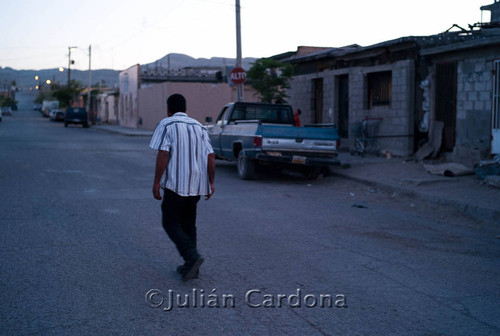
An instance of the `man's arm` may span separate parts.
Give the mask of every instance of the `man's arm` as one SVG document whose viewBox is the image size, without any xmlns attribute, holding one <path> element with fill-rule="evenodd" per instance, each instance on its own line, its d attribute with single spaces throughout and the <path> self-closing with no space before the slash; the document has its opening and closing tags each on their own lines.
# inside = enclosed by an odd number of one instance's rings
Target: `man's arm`
<svg viewBox="0 0 500 336">
<path fill-rule="evenodd" d="M 153 188 L 153 195 L 155 199 L 159 200 L 163 199 L 162 198 L 160 191 L 160 184 L 162 176 L 166 169 L 169 161 L 170 155 L 171 154 L 167 151 L 159 150 L 157 155 L 155 173 Z"/>
<path fill-rule="evenodd" d="M 215 169 L 216 165 L 215 160 L 215 155 L 215 153 L 208 154 L 208 160 L 207 169 L 210 186 L 211 190 L 210 189 L 210 194 L 206 196 L 206 200 L 210 199 L 213 194 L 215 190 L 214 183 Z"/>
</svg>

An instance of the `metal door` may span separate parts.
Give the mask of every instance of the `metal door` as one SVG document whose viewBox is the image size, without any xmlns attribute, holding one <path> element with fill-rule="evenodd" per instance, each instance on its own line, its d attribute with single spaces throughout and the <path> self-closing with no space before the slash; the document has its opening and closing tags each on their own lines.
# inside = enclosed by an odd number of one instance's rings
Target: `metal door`
<svg viewBox="0 0 500 336">
<path fill-rule="evenodd" d="M 349 118 L 349 89 L 348 85 L 349 81 L 348 79 L 348 75 L 342 75 L 338 77 L 338 120 L 337 118 L 338 124 L 338 130 L 340 138 L 348 138 Z"/>
<path fill-rule="evenodd" d="M 314 122 L 318 124 L 322 123 L 323 121 L 323 78 L 318 78 L 313 80 L 313 98 L 312 109 L 314 112 Z"/>
<path fill-rule="evenodd" d="M 493 91 L 492 114 L 492 144 L 491 142 L 492 151 L 491 149 L 492 154 L 500 154 L 500 60 L 494 62 L 494 80 Z"/>
<path fill-rule="evenodd" d="M 443 140 L 441 148 L 445 151 L 452 151 L 455 144 L 456 122 L 456 106 L 457 84 L 457 66 L 455 62 L 436 64 L 436 107 L 435 120 L 444 122 L 443 135 Z"/>
</svg>

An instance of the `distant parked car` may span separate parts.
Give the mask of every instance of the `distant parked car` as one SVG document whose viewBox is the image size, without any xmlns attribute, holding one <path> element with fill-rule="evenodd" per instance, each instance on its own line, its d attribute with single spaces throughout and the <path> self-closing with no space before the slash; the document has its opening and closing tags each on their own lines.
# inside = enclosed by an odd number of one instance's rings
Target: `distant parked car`
<svg viewBox="0 0 500 336">
<path fill-rule="evenodd" d="M 41 111 L 41 109 L 42 105 L 40 104 L 34 104 L 33 109 L 37 111 Z"/>
<path fill-rule="evenodd" d="M 63 110 L 61 109 L 52 109 L 49 115 L 50 120 L 53 121 L 61 121 L 65 120 L 65 114 Z"/>
<path fill-rule="evenodd" d="M 1 109 L 2 115 L 5 115 L 3 116 L 10 115 L 8 116 L 12 115 L 12 109 L 9 107 L 2 107 Z"/>
<path fill-rule="evenodd" d="M 70 124 L 82 124 L 83 127 L 89 127 L 89 122 L 88 115 L 85 109 L 86 108 L 72 108 L 68 107 L 65 113 L 64 126 L 67 127 L 69 123 Z"/>
</svg>

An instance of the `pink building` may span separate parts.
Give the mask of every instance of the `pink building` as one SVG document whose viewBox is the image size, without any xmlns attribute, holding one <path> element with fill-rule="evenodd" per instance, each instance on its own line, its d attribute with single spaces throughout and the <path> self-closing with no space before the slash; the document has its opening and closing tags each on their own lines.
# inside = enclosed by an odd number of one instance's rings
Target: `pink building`
<svg viewBox="0 0 500 336">
<path fill-rule="evenodd" d="M 225 104 L 236 101 L 237 97 L 236 87 L 232 86 L 226 83 L 209 83 L 187 82 L 165 82 L 139 90 L 138 99 L 138 128 L 149 130 L 153 130 L 159 121 L 167 116 L 167 109 L 166 100 L 171 94 L 178 93 L 183 95 L 187 101 L 187 111 L 188 115 L 204 124 L 208 116 L 214 121 Z M 244 96 L 244 101 L 254 102 L 258 101 L 254 90 L 249 87 L 245 87 Z"/>
<path fill-rule="evenodd" d="M 118 114 L 117 118 L 118 124 L 122 126 L 150 130 L 154 130 L 158 122 L 167 116 L 166 100 L 171 94 L 178 93 L 183 95 L 187 101 L 187 111 L 188 115 L 202 123 L 206 122 L 207 117 L 215 121 L 219 113 L 226 104 L 237 100 L 237 91 L 235 86 L 222 82 L 207 81 L 202 75 L 198 78 L 186 76 L 182 79 L 178 76 L 171 80 L 166 79 L 153 85 L 151 81 L 145 82 L 141 77 L 141 66 L 137 64 L 119 73 L 119 83 Z M 244 88 L 244 101 L 253 102 L 258 102 L 255 90 L 248 86 Z"/>
</svg>

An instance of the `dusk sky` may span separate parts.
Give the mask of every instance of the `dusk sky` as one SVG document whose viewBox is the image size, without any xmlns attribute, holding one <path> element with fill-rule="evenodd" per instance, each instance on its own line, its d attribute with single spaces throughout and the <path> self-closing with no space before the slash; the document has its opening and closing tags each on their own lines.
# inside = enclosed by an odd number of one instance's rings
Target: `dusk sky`
<svg viewBox="0 0 500 336">
<path fill-rule="evenodd" d="M 137 63 L 142 64 L 153 62 L 169 53 L 182 53 L 197 58 L 225 57 L 236 58 L 235 0 L 88 0 L 84 1 L 66 0 L 20 0 L 14 1 L 0 0 L 2 9 L 0 15 L 0 67 L 36 70 L 68 66 L 68 47 L 78 47 L 72 50 L 73 68 L 84 70 L 88 68 L 88 47 L 92 44 L 92 68 L 123 70 Z M 468 24 L 490 21 L 490 11 L 481 12 L 480 6 L 491 4 L 495 0 L 422 0 L 418 1 L 402 0 L 351 0 L 347 1 L 327 0 L 241 0 L 242 45 L 243 57 L 266 57 L 294 50 L 299 46 L 339 47 L 352 44 L 369 45 L 405 36 L 431 35 L 443 32 L 455 24 L 468 29 Z"/>
</svg>

